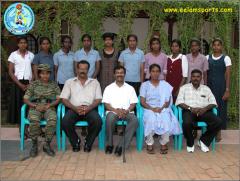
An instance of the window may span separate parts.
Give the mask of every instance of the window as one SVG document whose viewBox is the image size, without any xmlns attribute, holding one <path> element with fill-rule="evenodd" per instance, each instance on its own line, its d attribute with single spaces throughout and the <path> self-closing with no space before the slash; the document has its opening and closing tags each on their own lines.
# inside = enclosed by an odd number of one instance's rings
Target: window
<svg viewBox="0 0 240 181">
<path fill-rule="evenodd" d="M 36 39 L 33 35 L 29 34 L 27 36 L 28 46 L 28 50 L 35 54 L 38 52 L 38 44 Z"/>
</svg>

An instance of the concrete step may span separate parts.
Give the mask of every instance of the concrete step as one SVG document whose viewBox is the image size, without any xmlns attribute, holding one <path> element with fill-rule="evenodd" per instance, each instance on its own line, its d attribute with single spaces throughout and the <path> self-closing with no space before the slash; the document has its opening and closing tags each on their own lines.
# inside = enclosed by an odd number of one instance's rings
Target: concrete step
<svg viewBox="0 0 240 181">
<path fill-rule="evenodd" d="M 239 137 L 240 133 L 239 130 L 222 130 L 222 140 L 218 143 L 216 144 L 239 144 Z M 19 140 L 19 129 L 17 128 L 12 128 L 2 127 L 1 130 L 1 140 Z M 135 142 L 135 139 L 132 140 Z"/>
</svg>

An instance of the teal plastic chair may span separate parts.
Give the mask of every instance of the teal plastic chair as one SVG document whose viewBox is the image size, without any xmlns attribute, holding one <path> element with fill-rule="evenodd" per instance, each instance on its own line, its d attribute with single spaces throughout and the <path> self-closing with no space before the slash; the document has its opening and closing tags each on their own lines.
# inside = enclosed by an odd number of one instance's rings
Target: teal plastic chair
<svg viewBox="0 0 240 181">
<path fill-rule="evenodd" d="M 25 125 L 29 125 L 30 123 L 31 122 L 27 119 L 26 115 L 27 111 L 27 106 L 25 103 L 21 108 L 21 122 L 20 139 L 20 150 L 23 151 L 24 149 L 24 139 Z M 57 108 L 57 117 L 56 130 L 56 134 L 57 146 L 59 152 L 61 149 L 60 131 L 60 124 L 59 124 L 61 116 L 61 105 L 59 104 Z M 45 119 L 41 119 L 39 124 L 41 125 L 39 126 L 46 126 L 47 122 Z"/>
<path fill-rule="evenodd" d="M 143 121 L 143 112 L 142 108 L 140 104 L 140 102 L 138 102 L 136 106 L 137 114 L 138 123 L 138 127 L 136 131 L 136 143 L 137 151 L 140 152 L 142 151 L 143 145 L 144 132 Z M 101 140 L 103 141 L 104 148 L 105 146 L 105 142 L 106 122 L 106 118 L 104 105 L 101 106 L 103 106 L 101 110 L 103 112 L 99 113 L 103 116 L 102 117 L 104 127 L 102 129 L 104 134 L 103 137 L 105 139 Z M 116 124 L 117 125 L 127 125 L 127 121 L 122 120 L 118 120 Z"/>
<path fill-rule="evenodd" d="M 103 129 L 105 126 L 104 122 L 103 120 L 102 128 L 98 136 L 98 142 L 99 148 L 100 150 L 104 150 L 104 141 L 103 141 L 105 137 L 104 134 Z M 62 131 L 62 151 L 66 151 L 66 135 L 63 129 Z M 82 127 L 86 127 L 88 126 L 88 122 L 84 120 L 79 120 L 75 125 L 75 126 Z M 61 105 L 61 113 L 62 119 L 65 115 L 66 110 L 64 105 L 62 103 Z M 101 118 L 102 118 L 103 115 L 100 114 L 103 112 L 103 106 L 101 103 L 98 107 L 98 112 Z M 60 124 L 61 124 L 59 121 L 59 130 L 60 128 Z"/>
<path fill-rule="evenodd" d="M 205 120 L 198 122 L 197 121 L 197 126 L 200 127 L 201 127 L 202 133 L 202 134 L 206 132 L 207 128 L 207 124 L 203 121 Z M 178 136 L 178 150 L 181 151 L 182 149 L 183 138 L 183 134 L 182 134 Z M 182 128 L 183 119 L 182 118 L 182 108 L 178 107 L 179 118 L 179 122 Z M 216 143 L 215 138 L 214 138 L 211 144 L 212 144 L 212 151 L 215 151 L 215 147 Z M 216 116 L 217 114 L 217 109 L 215 108 L 213 108 L 212 111 Z"/>
</svg>

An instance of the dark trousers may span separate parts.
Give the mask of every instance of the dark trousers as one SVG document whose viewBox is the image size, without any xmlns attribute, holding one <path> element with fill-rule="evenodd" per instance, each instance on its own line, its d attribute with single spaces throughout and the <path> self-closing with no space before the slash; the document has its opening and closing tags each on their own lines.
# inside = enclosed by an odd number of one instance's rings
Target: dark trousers
<svg viewBox="0 0 240 181">
<path fill-rule="evenodd" d="M 202 121 L 206 122 L 207 126 L 207 131 L 201 136 L 200 140 L 207 146 L 209 146 L 219 130 L 221 129 L 222 121 L 222 120 L 210 111 L 209 111 L 205 113 L 201 116 L 198 116 L 192 113 L 188 110 L 183 110 L 183 133 L 187 141 L 187 146 L 191 147 L 194 145 L 194 141 L 193 132 L 194 126 L 198 121 Z"/>
<path fill-rule="evenodd" d="M 94 142 L 95 139 L 98 135 L 101 129 L 102 125 L 102 121 L 96 109 L 93 110 L 92 110 L 84 116 L 81 116 L 79 115 L 75 112 L 71 110 L 68 110 L 64 117 L 62 121 L 62 128 L 65 132 L 68 137 L 70 142 L 72 146 L 75 146 L 78 142 L 80 139 L 77 134 L 75 130 L 75 125 L 77 121 L 85 119 L 88 123 L 88 134 L 86 137 L 85 144 L 87 144 L 90 148 Z"/>
<path fill-rule="evenodd" d="M 223 97 L 216 99 L 217 100 L 218 108 L 217 107 L 218 111 L 218 115 L 221 119 L 222 121 L 222 125 L 221 129 L 226 130 L 227 128 L 228 119 L 227 112 L 227 101 L 223 101 L 222 98 Z"/>
<path fill-rule="evenodd" d="M 139 92 L 141 84 L 141 82 L 125 82 L 130 85 L 134 88 L 137 95 L 138 96 L 139 96 Z"/>
</svg>

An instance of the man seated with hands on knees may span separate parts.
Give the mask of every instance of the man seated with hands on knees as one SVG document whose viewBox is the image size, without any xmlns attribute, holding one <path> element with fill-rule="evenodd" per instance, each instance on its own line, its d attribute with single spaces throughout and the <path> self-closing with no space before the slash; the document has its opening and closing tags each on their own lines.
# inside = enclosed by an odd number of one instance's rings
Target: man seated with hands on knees
<svg viewBox="0 0 240 181">
<path fill-rule="evenodd" d="M 187 152 L 194 152 L 194 139 L 193 135 L 194 125 L 197 121 L 202 121 L 206 122 L 207 126 L 207 131 L 199 138 L 198 144 L 203 152 L 208 152 L 210 148 L 208 148 L 220 129 L 222 124 L 222 120 L 212 112 L 212 109 L 217 106 L 215 98 L 209 87 L 205 85 L 200 84 L 202 77 L 202 73 L 199 69 L 194 69 L 191 73 L 191 82 L 182 86 L 180 89 L 176 102 L 176 106 L 180 106 L 183 110 L 182 114 L 183 122 L 183 133 L 186 139 L 187 143 Z"/>
<path fill-rule="evenodd" d="M 136 93 L 133 87 L 126 83 L 125 83 L 124 79 L 126 74 L 126 69 L 120 65 L 114 68 L 114 76 L 116 81 L 106 87 L 103 94 L 103 99 L 102 101 L 105 105 L 106 111 L 106 133 L 107 133 L 106 137 L 107 141 L 106 152 L 107 154 L 111 154 L 114 148 L 113 143 L 113 133 L 115 129 L 116 121 L 121 120 L 128 121 L 125 130 L 125 145 L 123 138 L 120 139 L 118 144 L 115 149 L 115 156 L 121 156 L 123 148 L 123 143 L 126 149 L 129 147 L 129 146 L 133 136 L 138 126 L 137 118 L 134 113 L 134 109 L 138 100 Z"/>
<path fill-rule="evenodd" d="M 88 78 L 88 73 L 90 65 L 87 61 L 83 60 L 77 63 L 77 77 L 72 78 L 66 81 L 63 88 L 60 98 L 61 98 L 63 103 L 68 109 L 62 121 L 62 128 L 65 132 L 68 137 L 71 144 L 74 152 L 80 151 L 80 139 L 77 134 L 75 130 L 75 125 L 78 121 L 83 119 L 88 122 L 88 134 L 86 137 L 84 145 L 84 152 L 90 152 L 95 139 L 98 135 L 100 131 L 102 126 L 102 122 L 101 118 L 98 113 L 97 108 L 101 101 L 102 97 L 101 89 L 99 83 L 96 79 Z"/>
</svg>

